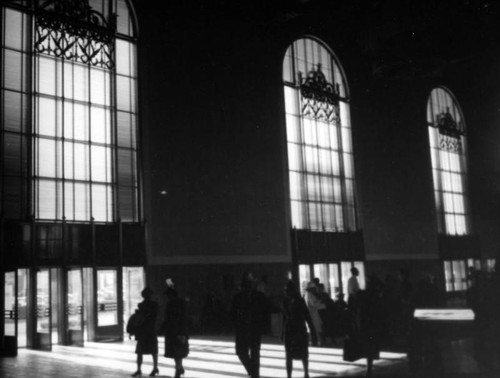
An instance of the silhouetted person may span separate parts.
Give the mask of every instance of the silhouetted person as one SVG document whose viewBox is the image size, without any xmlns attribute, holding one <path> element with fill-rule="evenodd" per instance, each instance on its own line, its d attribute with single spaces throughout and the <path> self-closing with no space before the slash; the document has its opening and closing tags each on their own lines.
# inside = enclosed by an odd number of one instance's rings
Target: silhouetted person
<svg viewBox="0 0 500 378">
<path fill-rule="evenodd" d="M 251 378 L 259 378 L 261 338 L 266 331 L 269 311 L 267 299 L 262 292 L 257 291 L 254 287 L 254 281 L 251 274 L 247 273 L 243 276 L 241 283 L 241 290 L 232 298 L 231 315 L 235 331 L 235 350 L 238 357 Z"/>
<path fill-rule="evenodd" d="M 151 354 L 153 358 L 153 362 L 154 366 L 150 376 L 154 376 L 159 373 L 158 366 L 158 342 L 156 332 L 156 320 L 158 312 L 158 303 L 152 300 L 151 297 L 153 293 L 149 287 L 146 287 L 141 293 L 143 300 L 138 306 L 138 310 L 143 318 L 142 324 L 138 328 L 135 334 L 135 337 L 137 341 L 136 349 L 137 359 L 137 371 L 131 375 L 135 377 L 142 375 L 141 368 L 144 354 Z"/>
<path fill-rule="evenodd" d="M 383 301 L 383 288 L 382 283 L 376 276 L 372 276 L 368 282 L 366 290 L 358 292 L 356 302 L 351 309 L 354 321 L 353 326 L 349 333 L 349 337 L 358 341 L 361 348 L 360 353 L 361 357 L 367 358 L 367 366 L 366 377 L 372 377 L 373 361 L 379 358 L 381 342 L 387 337 L 385 305 Z"/>
<path fill-rule="evenodd" d="M 179 378 L 184 374 L 183 359 L 188 356 L 189 350 L 187 326 L 186 308 L 184 299 L 179 296 L 171 281 L 167 279 L 166 302 L 164 325 L 165 337 L 165 357 L 174 359 L 175 363 L 175 378 Z"/>
<path fill-rule="evenodd" d="M 315 338 L 316 342 L 312 345 L 316 345 L 318 341 L 321 341 L 321 335 L 323 330 L 322 321 L 320 316 L 319 311 L 325 309 L 326 306 L 320 301 L 319 297 L 318 288 L 313 281 L 309 282 L 307 286 L 304 298 L 312 320 L 316 334 Z"/>
<path fill-rule="evenodd" d="M 293 359 L 301 359 L 303 366 L 305 378 L 309 377 L 308 372 L 308 337 L 306 324 L 310 328 L 313 345 L 317 342 L 316 335 L 313 322 L 311 318 L 310 313 L 304 301 L 296 287 L 292 281 L 288 281 L 285 287 L 285 296 L 282 307 L 283 317 L 283 338 L 285 346 L 286 360 L 286 365 L 287 377 L 291 378 L 293 367 Z"/>
<path fill-rule="evenodd" d="M 357 277 L 359 276 L 359 271 L 356 267 L 352 267 L 350 271 L 351 272 L 351 276 L 348 280 L 347 287 L 348 301 L 349 305 L 351 305 L 355 299 L 356 296 L 360 290 L 360 287 L 359 282 Z"/>
</svg>

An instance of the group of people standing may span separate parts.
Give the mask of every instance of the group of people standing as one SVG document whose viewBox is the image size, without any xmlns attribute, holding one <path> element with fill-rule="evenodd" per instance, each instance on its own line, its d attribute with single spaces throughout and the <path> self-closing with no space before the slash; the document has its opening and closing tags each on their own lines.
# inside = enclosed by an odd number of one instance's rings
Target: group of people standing
<svg viewBox="0 0 500 378">
<path fill-rule="evenodd" d="M 235 349 L 238 357 L 248 374 L 250 378 L 260 378 L 260 352 L 262 337 L 269 329 L 269 318 L 271 307 L 268 300 L 263 292 L 259 290 L 253 277 L 250 273 L 245 273 L 241 281 L 241 289 L 233 298 L 231 308 L 231 316 L 235 331 Z M 316 343 L 313 321 L 304 299 L 292 281 L 287 281 L 284 290 L 284 298 L 281 309 L 283 316 L 283 332 L 282 336 L 285 348 L 287 377 L 291 378 L 294 358 L 301 360 L 304 368 L 304 376 L 308 378 L 308 351 L 309 339 L 307 326 L 311 330 L 312 342 Z"/>
<path fill-rule="evenodd" d="M 168 279 L 165 293 L 166 303 L 164 320 L 161 326 L 160 332 L 157 332 L 157 320 L 159 309 L 158 303 L 152 299 L 153 291 L 148 287 L 142 290 L 141 294 L 143 301 L 139 303 L 137 312 L 141 317 L 141 321 L 134 333 L 137 343 L 135 351 L 137 355 L 137 370 L 131 376 L 138 377 L 142 376 L 141 370 L 144 354 L 151 354 L 153 358 L 153 369 L 148 376 L 155 376 L 159 374 L 158 361 L 158 341 L 157 334 L 160 333 L 165 336 L 165 357 L 174 359 L 175 363 L 175 378 L 180 378 L 184 373 L 183 360 L 188 354 L 189 348 L 185 302 L 178 294 L 174 287 L 173 282 Z"/>
<path fill-rule="evenodd" d="M 367 376 L 371 376 L 373 361 L 379 357 L 380 345 L 388 333 L 387 299 L 383 283 L 375 276 L 368 278 L 366 289 L 362 290 L 357 279 L 359 272 L 354 266 L 351 271 L 352 275 L 348 282 L 348 302 L 344 301 L 342 293 L 338 293 L 336 302 L 332 300 L 322 284 L 315 278 L 307 286 L 303 296 L 292 280 L 287 281 L 283 289 L 283 298 L 280 305 L 272 304 L 261 284 L 249 273 L 245 273 L 241 280 L 239 290 L 233 295 L 229 312 L 235 333 L 235 352 L 250 378 L 260 378 L 260 354 L 262 337 L 270 331 L 271 313 L 279 311 L 282 315 L 282 339 L 285 349 L 287 378 L 292 378 L 293 360 L 301 360 L 305 378 L 309 378 L 309 345 L 324 345 L 326 337 L 331 337 L 335 344 L 335 336 L 341 337 L 344 342 L 344 360 L 349 361 L 367 358 Z M 165 317 L 160 333 L 165 335 L 165 357 L 173 358 L 175 362 L 175 378 L 179 378 L 185 373 L 182 362 L 189 352 L 185 303 L 177 293 L 171 281 L 167 280 Z M 146 319 L 136 334 L 137 371 L 132 376 L 141 376 L 141 367 L 144 354 L 152 354 L 154 366 L 150 376 L 158 376 L 158 344 L 156 328 L 156 321 L 158 314 L 158 304 L 151 299 L 152 291 L 146 287 L 142 292 L 143 300 L 138 307 L 138 311 L 143 313 Z"/>
</svg>

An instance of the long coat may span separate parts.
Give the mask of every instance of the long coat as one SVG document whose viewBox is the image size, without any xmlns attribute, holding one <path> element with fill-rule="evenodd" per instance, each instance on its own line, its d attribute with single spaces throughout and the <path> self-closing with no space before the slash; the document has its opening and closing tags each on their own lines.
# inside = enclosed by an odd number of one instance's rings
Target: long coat
<svg viewBox="0 0 500 378">
<path fill-rule="evenodd" d="M 283 315 L 283 338 L 285 346 L 285 350 L 288 357 L 294 359 L 301 359 L 303 360 L 308 358 L 308 336 L 306 324 L 310 327 L 313 338 L 315 334 L 315 328 L 309 311 L 303 298 L 299 296 L 292 298 L 286 298 L 283 303 L 282 309 Z"/>
<path fill-rule="evenodd" d="M 182 358 L 186 357 L 189 351 L 187 327 L 187 322 L 185 301 L 181 298 L 175 297 L 170 299 L 166 305 L 165 312 L 164 328 L 165 336 L 165 357 L 172 358 Z"/>
<path fill-rule="evenodd" d="M 156 332 L 156 320 L 158 312 L 158 303 L 149 299 L 144 299 L 138 306 L 139 311 L 143 314 L 145 318 L 144 321 L 138 329 L 135 336 L 137 341 L 136 352 L 138 354 L 158 354 L 158 342 Z"/>
</svg>

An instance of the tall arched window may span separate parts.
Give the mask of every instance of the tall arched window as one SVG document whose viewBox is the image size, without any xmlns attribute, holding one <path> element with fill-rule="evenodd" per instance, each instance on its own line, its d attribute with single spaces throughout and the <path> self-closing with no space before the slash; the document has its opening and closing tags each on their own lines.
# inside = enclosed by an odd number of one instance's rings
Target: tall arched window
<svg viewBox="0 0 500 378">
<path fill-rule="evenodd" d="M 439 87 L 432 90 L 427 105 L 427 115 L 434 186 L 436 209 L 438 220 L 439 233 L 450 235 L 465 235 L 470 233 L 470 226 L 467 187 L 467 156 L 465 126 L 463 115 L 457 101 L 448 89 Z"/>
<path fill-rule="evenodd" d="M 341 67 L 332 52 L 323 44 L 313 38 L 304 38 L 293 42 L 287 51 L 284 59 L 283 72 L 286 119 L 292 226 L 298 229 L 317 231 L 352 231 L 357 229 L 355 190 L 355 182 L 348 93 L 346 82 Z"/>
<path fill-rule="evenodd" d="M 136 43 L 132 15 L 126 0 L 82 0 L 77 2 L 64 0 L 46 1 L 40 0 L 4 1 L 2 8 L 2 72 L 1 93 L 3 118 L 1 126 L 4 173 L 2 179 L 5 198 L 2 202 L 2 212 L 7 217 L 18 218 L 28 214 L 41 221 L 53 221 L 62 220 L 80 222 L 138 221 L 140 217 L 139 209 L 137 155 Z"/>
</svg>

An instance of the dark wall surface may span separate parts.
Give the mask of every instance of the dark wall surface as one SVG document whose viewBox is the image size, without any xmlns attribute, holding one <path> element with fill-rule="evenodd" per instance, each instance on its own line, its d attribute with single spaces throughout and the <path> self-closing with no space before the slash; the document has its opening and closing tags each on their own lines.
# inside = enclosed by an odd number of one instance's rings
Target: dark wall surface
<svg viewBox="0 0 500 378">
<path fill-rule="evenodd" d="M 495 26 L 500 19 L 498 4 L 486 1 L 425 2 L 361 1 L 267 1 L 235 2 L 221 1 L 170 1 L 151 9 L 149 2 L 135 1 L 139 27 L 139 66 L 146 216 L 149 232 L 150 263 L 235 262 L 290 262 L 290 236 L 288 218 L 286 140 L 281 70 L 284 52 L 294 39 L 307 35 L 315 36 L 331 47 L 344 69 L 350 89 L 352 124 L 360 218 L 367 260 L 439 258 L 438 241 L 426 118 L 427 99 L 432 89 L 440 85 L 446 86 L 456 97 L 463 111 L 467 127 L 469 160 L 470 198 L 474 230 L 484 254 L 495 255 L 499 249 L 499 142 L 500 65 L 499 32 Z"/>
</svg>

